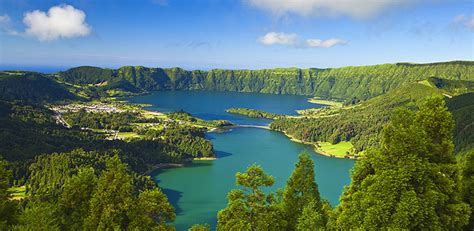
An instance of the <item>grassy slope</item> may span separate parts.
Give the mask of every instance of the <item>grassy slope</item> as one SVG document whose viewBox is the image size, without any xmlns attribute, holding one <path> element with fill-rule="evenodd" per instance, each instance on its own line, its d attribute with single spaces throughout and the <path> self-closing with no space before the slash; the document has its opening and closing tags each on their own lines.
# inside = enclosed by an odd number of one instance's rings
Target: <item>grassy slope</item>
<svg viewBox="0 0 474 231">
<path fill-rule="evenodd" d="M 346 156 L 350 153 L 352 152 L 353 146 L 351 142 L 343 141 L 344 142 L 340 142 L 337 144 L 332 144 L 328 142 L 318 142 L 317 146 L 318 146 L 316 151 L 320 150 L 322 152 L 341 158 Z"/>
</svg>

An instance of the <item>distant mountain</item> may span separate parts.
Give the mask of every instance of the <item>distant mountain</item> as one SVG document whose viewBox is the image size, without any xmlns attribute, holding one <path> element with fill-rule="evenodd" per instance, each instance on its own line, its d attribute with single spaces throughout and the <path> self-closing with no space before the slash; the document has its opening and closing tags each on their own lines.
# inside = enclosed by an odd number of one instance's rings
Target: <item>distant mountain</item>
<svg viewBox="0 0 474 231">
<path fill-rule="evenodd" d="M 418 64 L 403 63 L 368 66 L 321 69 L 311 68 L 312 69 L 282 68 L 255 70 L 228 70 L 216 69 L 208 71 L 193 70 L 189 71 L 179 68 L 150 68 L 139 66 L 126 66 L 115 70 L 92 67 L 78 67 L 56 74 L 57 78 L 61 81 L 74 84 L 97 84 L 108 85 L 119 82 L 120 86 L 126 82 L 140 90 L 146 91 L 161 90 L 205 90 L 255 92 L 281 94 L 312 95 L 327 98 L 334 98 L 345 99 L 354 97 L 363 100 L 380 95 L 407 83 L 425 80 L 434 77 L 441 79 L 474 81 L 474 61 L 454 61 L 440 63 Z"/>
<path fill-rule="evenodd" d="M 14 71 L 8 72 L 0 72 L 0 100 L 5 100 L 9 101 L 18 100 L 33 102 L 42 102 L 46 101 L 51 102 L 72 99 L 76 99 L 75 95 L 71 93 L 63 86 L 56 81 L 42 74 L 33 72 Z"/>
</svg>

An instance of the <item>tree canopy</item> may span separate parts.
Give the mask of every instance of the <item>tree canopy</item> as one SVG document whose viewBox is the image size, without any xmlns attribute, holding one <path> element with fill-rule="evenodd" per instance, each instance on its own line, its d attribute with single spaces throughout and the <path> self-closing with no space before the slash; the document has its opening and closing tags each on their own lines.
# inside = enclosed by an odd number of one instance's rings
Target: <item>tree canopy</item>
<svg viewBox="0 0 474 231">
<path fill-rule="evenodd" d="M 345 191 L 337 210 L 337 217 L 334 223 L 335 229 L 416 229 L 439 230 L 459 230 L 467 223 L 470 213 L 469 205 L 463 202 L 461 197 L 458 167 L 453 152 L 452 131 L 453 125 L 452 115 L 447 111 L 443 98 L 433 97 L 424 101 L 417 113 L 404 109 L 397 110 L 388 126 L 383 130 L 381 148 L 377 150 L 370 151 L 366 157 L 356 164 L 350 187 Z"/>
</svg>

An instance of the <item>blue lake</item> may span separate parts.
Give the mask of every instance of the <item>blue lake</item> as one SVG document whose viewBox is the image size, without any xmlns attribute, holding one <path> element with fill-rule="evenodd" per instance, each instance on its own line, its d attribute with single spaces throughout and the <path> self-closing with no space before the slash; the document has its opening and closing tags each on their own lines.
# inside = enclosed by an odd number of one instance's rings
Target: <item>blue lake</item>
<svg viewBox="0 0 474 231">
<path fill-rule="evenodd" d="M 176 209 L 177 215 L 175 223 L 177 230 L 186 230 L 194 223 L 208 223 L 215 228 L 217 212 L 226 206 L 227 202 L 226 196 L 228 191 L 235 188 L 235 173 L 245 171 L 248 166 L 254 163 L 261 165 L 265 171 L 275 177 L 275 185 L 268 190 L 275 191 L 284 186 L 294 167 L 299 153 L 305 151 L 311 153 L 315 163 L 316 180 L 322 197 L 328 199 L 332 204 L 336 205 L 344 187 L 350 183 L 350 170 L 354 164 L 354 160 L 329 158 L 315 153 L 311 146 L 292 142 L 283 134 L 268 130 L 256 128 L 237 128 L 221 133 L 208 133 L 208 137 L 212 142 L 219 159 L 214 161 L 195 161 L 187 167 L 160 170 L 154 174 L 154 178 L 163 189 Z M 150 104 L 149 109 L 165 112 L 184 110 L 199 118 L 206 119 L 225 119 L 241 125 L 266 125 L 272 121 L 261 119 L 253 119 L 228 113 L 224 110 L 233 107 L 242 107 L 263 110 L 275 113 L 291 115 L 297 114 L 295 110 L 323 106 L 308 103 L 306 96 L 278 95 L 251 93 L 195 91 L 164 91 L 142 96 L 133 97 L 126 100 L 135 103 Z"/>
</svg>

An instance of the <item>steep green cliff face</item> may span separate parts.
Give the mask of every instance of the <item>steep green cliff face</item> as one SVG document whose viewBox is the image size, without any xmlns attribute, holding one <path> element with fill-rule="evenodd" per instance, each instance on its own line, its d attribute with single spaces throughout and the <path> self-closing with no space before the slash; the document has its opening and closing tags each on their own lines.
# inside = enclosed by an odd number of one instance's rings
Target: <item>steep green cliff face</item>
<svg viewBox="0 0 474 231">
<path fill-rule="evenodd" d="M 226 70 L 216 69 L 208 71 L 187 71 L 180 68 L 149 68 L 138 66 L 134 67 L 130 66 L 122 67 L 116 70 L 87 67 L 74 68 L 67 71 L 58 73 L 58 78 L 63 81 L 76 84 L 84 84 L 111 83 L 125 80 L 140 89 L 148 91 L 157 90 L 207 90 L 252 92 L 284 94 L 311 95 L 328 98 L 336 98 L 345 99 L 355 97 L 363 100 L 377 96 L 407 83 L 425 80 L 431 77 L 453 80 L 474 80 L 474 62 L 468 61 L 458 61 L 454 62 L 425 64 L 387 64 L 371 66 L 335 68 L 327 69 L 315 69 L 281 68 L 257 70 Z"/>
</svg>

